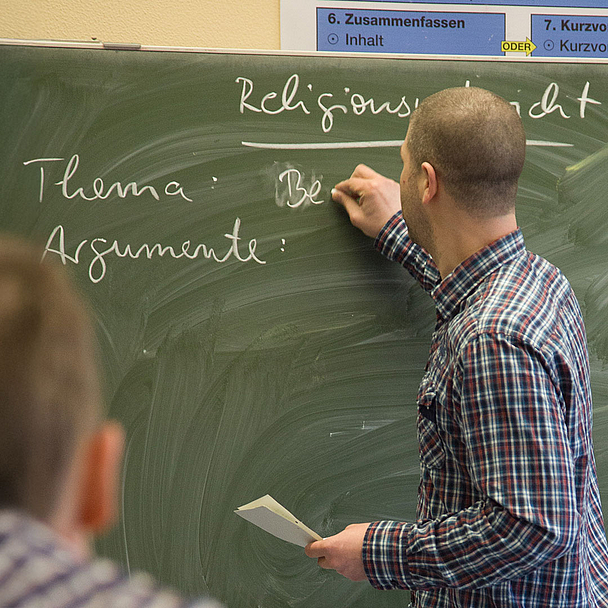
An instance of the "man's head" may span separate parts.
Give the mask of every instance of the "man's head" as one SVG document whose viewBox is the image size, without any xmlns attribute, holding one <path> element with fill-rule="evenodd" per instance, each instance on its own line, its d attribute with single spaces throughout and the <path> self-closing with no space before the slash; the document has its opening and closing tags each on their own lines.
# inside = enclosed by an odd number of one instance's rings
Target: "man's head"
<svg viewBox="0 0 608 608">
<path fill-rule="evenodd" d="M 524 165 L 526 140 L 521 121 L 514 107 L 502 98 L 488 91 L 472 87 L 462 87 L 443 90 L 423 100 L 412 115 L 406 139 L 406 145 L 410 158 L 410 169 L 413 175 L 418 174 L 425 162 L 433 166 L 439 181 L 447 192 L 462 209 L 483 220 L 513 212 L 517 190 L 517 182 Z"/>
<path fill-rule="evenodd" d="M 14 239 L 0 239 L 0 416 L 0 508 L 17 508 L 52 525 L 56 523 L 70 536 L 75 525 L 86 532 L 105 526 L 109 521 L 89 525 L 95 507 L 88 501 L 100 499 L 94 486 L 102 475 L 97 462 L 107 447 L 106 426 L 101 424 L 100 394 L 95 358 L 94 336 L 85 306 L 60 267 L 40 263 L 41 251 Z M 117 435 L 110 441 L 120 453 L 120 432 L 115 428 L 109 432 Z"/>
</svg>

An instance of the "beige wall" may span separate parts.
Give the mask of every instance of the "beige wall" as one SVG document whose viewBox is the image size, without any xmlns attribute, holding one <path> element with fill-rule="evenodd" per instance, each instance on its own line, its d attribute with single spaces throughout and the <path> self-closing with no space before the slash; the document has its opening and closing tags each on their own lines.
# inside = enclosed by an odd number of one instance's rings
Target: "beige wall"
<svg viewBox="0 0 608 608">
<path fill-rule="evenodd" d="M 0 38 L 79 40 L 90 41 L 94 39 L 109 42 L 138 43 L 148 45 L 189 46 L 211 48 L 280 49 L 279 20 L 279 0 L 0 0 Z"/>
</svg>

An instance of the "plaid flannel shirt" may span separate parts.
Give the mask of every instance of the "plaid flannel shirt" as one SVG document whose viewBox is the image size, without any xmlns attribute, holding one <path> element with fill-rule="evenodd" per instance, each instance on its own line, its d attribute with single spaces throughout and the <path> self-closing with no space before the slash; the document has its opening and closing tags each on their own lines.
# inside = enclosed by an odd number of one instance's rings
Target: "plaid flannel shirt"
<svg viewBox="0 0 608 608">
<path fill-rule="evenodd" d="M 608 555 L 591 437 L 592 409 L 586 339 L 580 308 L 567 280 L 557 268 L 526 250 L 520 230 L 507 235 L 467 259 L 442 281 L 432 258 L 410 240 L 400 212 L 389 221 L 376 240 L 376 247 L 390 259 L 400 262 L 435 299 L 437 324 L 425 373 L 418 394 L 418 432 L 421 474 L 416 522 L 407 523 L 383 521 L 370 524 L 364 541 L 363 558 L 369 581 L 379 589 L 411 588 L 414 607 L 457 607 L 588 608 L 608 606 Z"/>
<path fill-rule="evenodd" d="M 161 589 L 149 575 L 138 573 L 128 578 L 118 567 L 108 560 L 97 559 L 90 561 L 77 558 L 50 528 L 22 513 L 10 510 L 0 510 L 0 607 L 5 608 L 145 608 L 222 608 L 220 604 L 210 599 L 187 602 L 172 592 Z"/>
</svg>

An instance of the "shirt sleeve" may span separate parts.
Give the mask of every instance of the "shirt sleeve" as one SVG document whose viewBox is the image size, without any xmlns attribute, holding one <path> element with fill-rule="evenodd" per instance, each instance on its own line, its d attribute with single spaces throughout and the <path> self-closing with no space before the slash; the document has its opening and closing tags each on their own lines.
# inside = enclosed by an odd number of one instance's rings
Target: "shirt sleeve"
<svg viewBox="0 0 608 608">
<path fill-rule="evenodd" d="M 574 545 L 580 526 L 580 517 L 576 508 L 574 470 L 564 418 L 563 403 L 540 354 L 531 347 L 516 343 L 502 336 L 481 335 L 467 349 L 461 359 L 454 381 L 459 385 L 460 397 L 456 413 L 465 445 L 466 465 L 471 484 L 485 497 L 464 510 L 432 520 L 420 520 L 414 523 L 376 522 L 368 527 L 363 550 L 364 564 L 371 584 L 381 589 L 403 588 L 424 589 L 439 587 L 478 588 L 521 577 L 566 553 Z"/>
<path fill-rule="evenodd" d="M 441 276 L 431 256 L 422 248 L 411 240 L 401 211 L 399 211 L 387 222 L 375 240 L 375 247 L 386 257 L 403 265 L 420 284 L 425 291 L 430 292 L 441 282 Z"/>
</svg>

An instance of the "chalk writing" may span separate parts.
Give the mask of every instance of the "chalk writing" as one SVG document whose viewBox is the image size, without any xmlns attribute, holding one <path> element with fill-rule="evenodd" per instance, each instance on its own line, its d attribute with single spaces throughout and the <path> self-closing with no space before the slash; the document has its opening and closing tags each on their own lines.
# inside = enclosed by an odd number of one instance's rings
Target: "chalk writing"
<svg viewBox="0 0 608 608">
<path fill-rule="evenodd" d="M 355 93 L 350 96 L 349 102 L 351 110 L 355 115 L 360 116 L 364 114 L 368 110 L 375 115 L 385 112 L 391 114 L 395 114 L 400 118 L 405 118 L 411 114 L 411 108 L 403 95 L 395 107 L 391 107 L 391 103 L 388 101 L 383 102 L 377 107 L 377 102 L 372 98 L 365 98 L 362 94 Z M 332 105 L 326 105 L 326 100 L 333 99 L 333 94 L 329 93 L 324 93 L 318 96 L 317 102 L 319 107 L 323 112 L 321 124 L 323 132 L 330 132 L 333 126 L 333 114 L 337 109 L 346 114 L 350 111 L 346 105 L 337 103 Z M 415 98 L 414 107 L 419 104 L 419 99 Z M 350 93 L 350 89 L 345 87 L 345 93 Z"/>
<path fill-rule="evenodd" d="M 288 162 L 281 163 L 276 162 L 269 168 L 268 173 L 274 182 L 276 206 L 302 210 L 314 205 L 319 205 L 325 203 L 319 197 L 322 187 L 322 175 L 317 175 L 312 171 Z"/>
<path fill-rule="evenodd" d="M 570 116 L 565 113 L 562 105 L 556 103 L 559 93 L 559 85 L 556 83 L 551 83 L 546 89 L 540 101 L 532 105 L 529 111 L 529 116 L 532 118 L 541 118 L 556 111 L 560 113 L 563 118 L 570 118 Z M 541 112 L 536 112 L 536 108 L 540 108 Z"/>
<path fill-rule="evenodd" d="M 296 208 L 307 202 L 317 205 L 323 203 L 323 200 L 315 200 L 321 189 L 321 182 L 317 179 L 313 181 L 309 192 L 302 184 L 302 175 L 299 170 L 292 168 L 288 168 L 278 175 L 278 179 L 280 183 L 287 182 L 287 198 L 285 202 L 289 208 Z M 282 200 L 277 193 L 277 201 Z"/>
<path fill-rule="evenodd" d="M 280 114 L 286 111 L 299 110 L 307 115 L 311 114 L 310 103 L 301 98 L 303 94 L 310 94 L 314 88 L 312 84 L 307 85 L 308 93 L 300 89 L 300 78 L 298 74 L 292 74 L 283 86 L 279 106 L 277 101 L 278 91 L 269 91 L 256 101 L 252 98 L 254 94 L 255 84 L 251 79 L 244 77 L 237 77 L 236 82 L 241 84 L 241 88 L 239 104 L 239 112 L 243 114 L 248 111 L 270 115 Z M 322 93 L 316 97 L 316 106 L 322 110 L 321 125 L 324 132 L 329 132 L 333 127 L 334 112 L 339 111 L 345 114 L 351 112 L 358 116 L 364 115 L 368 111 L 375 115 L 385 112 L 404 118 L 410 115 L 413 107 L 417 107 L 420 99 L 416 98 L 410 105 L 404 95 L 395 102 L 387 101 L 378 102 L 374 98 L 351 92 L 349 87 L 344 87 L 343 92 L 348 98 L 347 105 L 340 103 L 332 103 L 335 94 L 328 92 Z M 270 108 L 270 102 L 274 102 L 274 106 Z"/>
<path fill-rule="evenodd" d="M 206 259 L 222 264 L 232 259 L 242 263 L 253 261 L 261 265 L 267 264 L 256 255 L 257 239 L 250 239 L 247 246 L 248 254 L 243 255 L 239 248 L 241 219 L 237 217 L 234 223 L 232 232 L 224 235 L 229 242 L 228 250 L 222 255 L 218 255 L 214 249 L 204 244 L 193 245 L 190 240 L 184 241 L 177 250 L 173 246 L 157 243 L 153 245 L 143 244 L 136 248 L 129 244 L 121 244 L 115 239 L 108 247 L 108 240 L 104 238 L 85 239 L 77 245 L 72 255 L 66 252 L 65 235 L 65 228 L 61 225 L 56 226 L 47 240 L 42 257 L 43 261 L 48 254 L 57 254 L 64 265 L 70 262 L 77 265 L 81 263 L 81 255 L 86 244 L 94 254 L 88 266 L 89 279 L 94 283 L 98 283 L 106 276 L 107 268 L 106 256 L 113 254 L 120 258 L 138 259 L 143 256 L 149 260 L 155 256 L 162 257 L 166 255 L 175 259 L 185 258 L 193 260 L 201 256 Z"/>
<path fill-rule="evenodd" d="M 70 183 L 74 178 L 80 162 L 79 154 L 73 154 L 64 168 L 63 178 L 52 185 L 61 187 L 61 193 L 63 197 L 70 200 L 77 198 L 88 201 L 105 200 L 114 194 L 123 199 L 130 195 L 139 197 L 146 193 L 156 200 L 160 200 L 159 190 L 151 185 L 138 185 L 134 180 L 124 185 L 118 180 L 107 187 L 102 177 L 95 177 L 87 195 L 83 186 L 77 187 Z M 49 157 L 32 159 L 24 162 L 25 166 L 38 164 L 40 172 L 39 193 L 39 202 L 43 201 L 45 186 L 45 163 L 64 162 L 64 158 Z M 161 191 L 167 196 L 172 197 L 178 196 L 191 203 L 193 201 L 186 195 L 183 188 L 178 181 L 170 180 Z"/>
<path fill-rule="evenodd" d="M 242 77 L 236 79 L 237 83 L 242 83 L 240 106 L 240 112 L 243 113 L 245 109 L 256 112 L 261 112 L 272 115 L 279 114 L 285 111 L 292 111 L 300 108 L 305 114 L 311 114 L 303 101 L 297 101 L 294 105 L 293 102 L 298 92 L 299 82 L 299 74 L 292 74 L 284 85 L 281 96 L 281 104 L 278 108 L 272 109 L 268 108 L 267 103 L 271 100 L 273 100 L 279 95 L 273 91 L 266 94 L 262 99 L 258 107 L 246 102 L 253 92 L 254 84 L 250 79 Z"/>
<path fill-rule="evenodd" d="M 595 105 L 601 105 L 600 101 L 588 97 L 589 90 L 591 82 L 587 81 L 583 89 L 581 96 L 576 99 L 580 102 L 579 113 L 580 118 L 585 118 L 586 105 L 589 103 Z"/>
<path fill-rule="evenodd" d="M 253 79 L 238 77 L 236 82 L 241 84 L 239 107 L 239 113 L 254 112 L 271 116 L 288 111 L 299 111 L 314 118 L 318 116 L 321 129 L 324 133 L 329 133 L 334 129 L 339 116 L 353 115 L 358 117 L 370 113 L 375 116 L 384 113 L 393 115 L 400 119 L 407 118 L 418 107 L 421 97 L 413 95 L 408 98 L 404 95 L 391 100 L 378 101 L 372 96 L 353 91 L 348 87 L 342 87 L 336 92 L 327 91 L 313 94 L 313 84 L 301 88 L 299 74 L 292 74 L 282 87 L 281 95 L 276 91 L 257 93 Z M 590 82 L 586 81 L 580 97 L 564 96 L 564 100 L 560 100 L 560 88 L 558 83 L 552 82 L 546 86 L 536 101 L 523 108 L 520 100 L 510 101 L 520 115 L 525 114 L 534 119 L 540 119 L 553 114 L 569 120 L 576 108 L 581 119 L 585 118 L 588 104 L 601 105 L 601 101 L 595 99 L 590 96 Z M 470 80 L 466 80 L 463 86 L 470 86 Z"/>
</svg>

